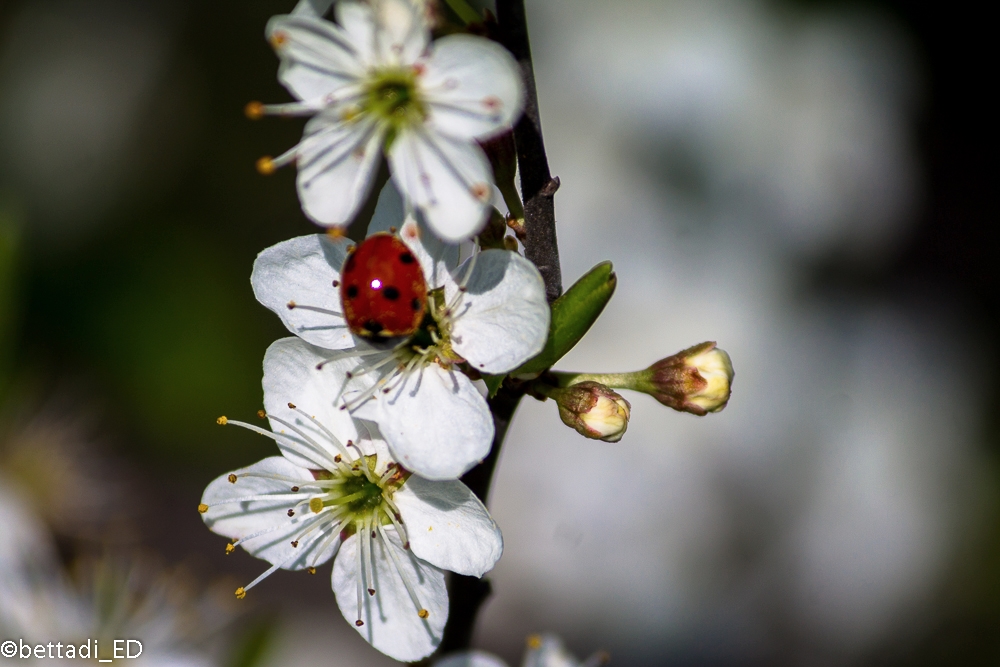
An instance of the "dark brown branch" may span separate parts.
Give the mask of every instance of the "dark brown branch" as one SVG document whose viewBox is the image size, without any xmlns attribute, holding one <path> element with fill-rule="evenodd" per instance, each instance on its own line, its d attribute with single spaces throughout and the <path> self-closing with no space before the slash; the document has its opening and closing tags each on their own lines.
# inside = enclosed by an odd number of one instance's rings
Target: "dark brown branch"
<svg viewBox="0 0 1000 667">
<path fill-rule="evenodd" d="M 559 186 L 559 179 L 551 177 L 542 137 L 540 118 L 524 4 L 524 0 L 496 0 L 498 28 L 500 39 L 515 57 L 519 65 L 525 88 L 524 113 L 514 129 L 514 134 L 524 202 L 526 231 L 525 254 L 538 268 L 544 279 L 547 298 L 551 304 L 562 292 L 561 272 L 556 235 L 554 204 L 554 195 Z"/>
</svg>

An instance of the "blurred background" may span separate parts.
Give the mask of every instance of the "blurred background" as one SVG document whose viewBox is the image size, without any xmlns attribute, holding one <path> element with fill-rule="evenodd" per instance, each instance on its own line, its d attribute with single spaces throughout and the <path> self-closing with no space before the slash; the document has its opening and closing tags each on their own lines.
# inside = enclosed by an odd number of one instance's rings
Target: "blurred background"
<svg viewBox="0 0 1000 667">
<path fill-rule="evenodd" d="M 1000 424 L 995 413 L 1000 274 L 992 267 L 1000 244 L 994 200 L 988 196 L 983 21 L 967 8 L 897 1 L 541 0 L 527 2 L 543 123 L 551 170 L 563 180 L 556 201 L 565 284 L 605 258 L 615 262 L 620 289 L 599 323 L 558 368 L 590 372 L 634 370 L 702 340 L 715 340 L 733 356 L 737 375 L 729 408 L 702 419 L 672 412 L 645 396 L 633 396 L 630 432 L 616 445 L 584 440 L 560 423 L 553 403 L 523 402 L 504 450 L 490 502 L 507 542 L 475 642 L 516 664 L 526 634 L 555 630 L 579 656 L 606 648 L 614 665 L 884 665 L 995 664 L 1000 658 Z M 0 628 L 28 628 L 43 639 L 93 626 L 83 601 L 100 589 L 119 602 L 129 631 L 153 637 L 177 665 L 391 665 L 365 644 L 339 615 L 326 578 L 279 572 L 236 607 L 230 593 L 266 567 L 206 530 L 195 509 L 206 482 L 273 452 L 268 440 L 214 425 L 218 414 L 249 417 L 259 408 L 262 351 L 286 330 L 253 298 L 248 279 L 256 252 L 280 240 L 314 231 L 297 206 L 293 170 L 259 177 L 253 161 L 294 145 L 303 121 L 247 121 L 241 111 L 248 100 L 285 101 L 263 25 L 294 3 L 94 0 L 4 0 L 0 5 L 0 535 Z M 38 600 L 9 609 L 18 581 Z"/>
</svg>

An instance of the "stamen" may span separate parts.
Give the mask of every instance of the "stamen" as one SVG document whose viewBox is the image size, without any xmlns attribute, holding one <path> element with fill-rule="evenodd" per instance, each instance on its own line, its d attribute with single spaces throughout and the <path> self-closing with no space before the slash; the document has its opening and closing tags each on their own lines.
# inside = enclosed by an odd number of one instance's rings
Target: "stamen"
<svg viewBox="0 0 1000 667">
<path fill-rule="evenodd" d="M 340 450 L 342 454 L 347 455 L 348 453 L 346 449 L 341 442 L 327 427 L 317 420 L 314 416 L 310 415 L 301 409 L 289 402 L 289 407 L 308 419 L 323 431 L 323 432 L 336 447 Z M 337 463 L 336 456 L 333 460 Z"/>
<path fill-rule="evenodd" d="M 383 541 L 384 547 L 388 553 L 415 607 L 420 618 L 425 619 L 429 617 L 429 611 L 422 606 L 414 589 L 408 578 L 405 574 L 388 538 L 386 535 L 383 527 L 379 524 L 378 529 L 379 534 Z"/>
<path fill-rule="evenodd" d="M 311 456 L 308 450 L 303 450 L 300 444 L 283 433 L 274 433 L 254 425 L 239 421 L 228 419 L 226 423 L 237 425 L 269 438 L 281 445 L 285 446 L 307 459 L 316 465 L 316 468 L 326 468 L 326 464 L 318 460 Z"/>
<path fill-rule="evenodd" d="M 261 157 L 256 163 L 256 168 L 259 173 L 263 175 L 269 175 L 279 168 L 286 166 L 296 161 L 298 155 L 297 151 L 298 147 L 296 146 L 275 158 L 268 156 Z"/>
<path fill-rule="evenodd" d="M 203 503 L 198 505 L 198 512 L 203 514 L 208 512 L 209 506 Z"/>
<path fill-rule="evenodd" d="M 325 463 L 321 466 L 331 471 L 337 467 L 337 466 L 327 449 L 314 440 L 297 426 L 283 418 L 271 415 L 271 419 L 276 422 L 285 426 L 290 429 L 302 438 L 318 453 L 325 459 Z"/>
<path fill-rule="evenodd" d="M 230 483 L 235 484 L 237 481 L 237 475 L 231 473 L 227 478 Z"/>
<path fill-rule="evenodd" d="M 359 544 L 356 550 L 357 554 L 357 570 L 358 574 L 356 587 L 357 599 L 357 615 L 356 626 L 360 627 L 364 625 L 362 618 L 363 598 L 364 559 L 362 554 L 363 544 Z M 363 528 L 359 520 L 356 524 L 356 533 L 359 540 L 361 539 L 360 532 Z"/>
<path fill-rule="evenodd" d="M 276 116 L 289 117 L 313 115 L 323 109 L 323 107 L 314 103 L 304 102 L 265 105 L 258 101 L 251 101 L 244 107 L 244 111 L 247 117 L 252 120 L 258 120 L 266 116 Z"/>
<path fill-rule="evenodd" d="M 337 353 L 316 365 L 317 370 L 321 370 L 326 364 L 348 358 L 370 356 L 378 354 L 385 354 L 386 350 L 371 349 L 373 350 L 360 350 L 352 349 L 345 352 Z"/>
<path fill-rule="evenodd" d="M 406 551 L 410 549 L 410 545 L 407 533 L 400 521 L 398 521 L 396 516 L 397 512 L 388 510 L 384 505 L 381 509 L 387 515 L 403 541 L 403 547 Z"/>
<path fill-rule="evenodd" d="M 366 517 L 364 521 L 364 526 L 363 535 L 358 532 L 358 537 L 361 541 L 362 559 L 366 568 L 364 573 L 367 583 L 367 592 L 373 597 L 376 591 L 373 587 L 374 580 L 373 571 L 374 570 L 371 540 L 371 528 L 370 517 Z"/>
<path fill-rule="evenodd" d="M 225 552 L 226 555 L 229 555 L 235 551 L 235 545 L 232 543 L 230 543 L 226 545 Z"/>
<path fill-rule="evenodd" d="M 320 313 L 343 318 L 343 313 L 320 307 L 299 304 L 294 301 L 289 301 L 286 307 L 290 310 L 306 310 Z"/>
</svg>

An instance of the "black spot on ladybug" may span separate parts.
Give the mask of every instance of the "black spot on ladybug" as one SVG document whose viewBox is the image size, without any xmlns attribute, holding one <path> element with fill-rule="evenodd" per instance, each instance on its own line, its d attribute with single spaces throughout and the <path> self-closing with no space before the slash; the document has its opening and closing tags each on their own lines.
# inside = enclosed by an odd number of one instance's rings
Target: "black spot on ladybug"
<svg viewBox="0 0 1000 667">
<path fill-rule="evenodd" d="M 421 306 L 421 301 L 417 298 L 413 298 L 411 302 L 411 306 L 414 311 L 416 311 L 420 310 Z"/>
<path fill-rule="evenodd" d="M 383 330 L 383 326 L 379 323 L 373 320 L 369 320 L 364 324 L 364 329 L 374 335 L 379 334 Z"/>
<path fill-rule="evenodd" d="M 400 253 L 399 260 L 404 264 L 411 264 L 415 262 L 415 259 L 412 254 L 408 252 Z"/>
<path fill-rule="evenodd" d="M 347 289 L 347 296 L 352 299 L 358 296 L 359 291 L 357 285 L 350 285 Z"/>
<path fill-rule="evenodd" d="M 400 294 L 399 290 L 393 286 L 387 286 L 383 291 L 383 296 L 387 299 L 393 301 L 397 300 L 399 298 Z"/>
</svg>

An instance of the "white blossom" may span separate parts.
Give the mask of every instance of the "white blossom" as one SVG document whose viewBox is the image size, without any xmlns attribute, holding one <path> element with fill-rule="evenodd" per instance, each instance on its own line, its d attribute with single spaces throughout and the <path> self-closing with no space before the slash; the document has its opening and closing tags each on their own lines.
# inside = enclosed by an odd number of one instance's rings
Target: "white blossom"
<svg viewBox="0 0 1000 667">
<path fill-rule="evenodd" d="M 568 651 L 557 636 L 550 634 L 532 635 L 527 640 L 528 647 L 521 667 L 598 667 L 605 664 L 609 658 L 606 652 L 595 653 L 584 661 L 579 661 Z M 434 663 L 434 667 L 507 667 L 506 663 L 495 655 L 479 650 L 472 650 L 449 655 Z"/>
<path fill-rule="evenodd" d="M 341 613 L 373 647 L 400 661 L 414 661 L 429 655 L 440 642 L 449 611 L 443 570 L 479 577 L 491 569 L 502 553 L 502 535 L 484 506 L 460 481 L 433 482 L 409 473 L 393 460 L 375 425 L 357 420 L 334 403 L 335 377 L 315 368 L 322 351 L 295 337 L 276 341 L 266 352 L 264 363 L 264 403 L 272 431 L 221 417 L 220 423 L 238 424 L 274 439 L 283 453 L 217 478 L 207 486 L 199 510 L 210 529 L 231 539 L 227 553 L 240 546 L 273 566 L 235 594 L 240 597 L 277 569 L 316 571 L 318 567 L 333 558 L 332 585 Z"/>
<path fill-rule="evenodd" d="M 513 251 L 489 250 L 474 254 L 459 267 L 457 248 L 440 242 L 427 229 L 409 217 L 399 232 L 422 266 L 430 292 L 428 311 L 433 322 L 391 349 L 377 347 L 351 334 L 340 312 L 339 293 L 334 287 L 350 242 L 321 235 L 298 237 L 267 249 L 257 258 L 251 280 L 258 300 L 279 315 L 290 331 L 312 344 L 330 350 L 318 360 L 331 375 L 341 378 L 338 393 L 348 395 L 347 408 L 364 418 L 377 422 L 396 460 L 410 470 L 430 479 L 455 479 L 484 458 L 490 450 L 494 429 L 487 403 L 468 373 L 504 374 L 541 352 L 547 338 L 550 313 L 541 276 L 532 263 Z"/>
<path fill-rule="evenodd" d="M 347 225 L 366 198 L 384 152 L 394 180 L 409 202 L 422 211 L 437 234 L 452 241 L 470 238 L 485 224 L 493 194 L 491 165 L 477 142 L 507 129 L 521 111 L 523 91 L 515 60 L 502 46 L 484 38 L 463 34 L 449 35 L 432 42 L 424 11 L 408 0 L 379 0 L 370 4 L 345 0 L 335 4 L 336 24 L 317 17 L 308 2 L 300 12 L 272 18 L 267 27 L 267 36 L 280 58 L 279 79 L 299 102 L 276 105 L 250 104 L 246 110 L 252 118 L 267 114 L 311 116 L 300 143 L 277 158 L 260 160 L 257 167 L 265 173 L 294 161 L 298 169 L 297 188 L 305 213 L 316 223 L 331 226 Z"/>
</svg>

